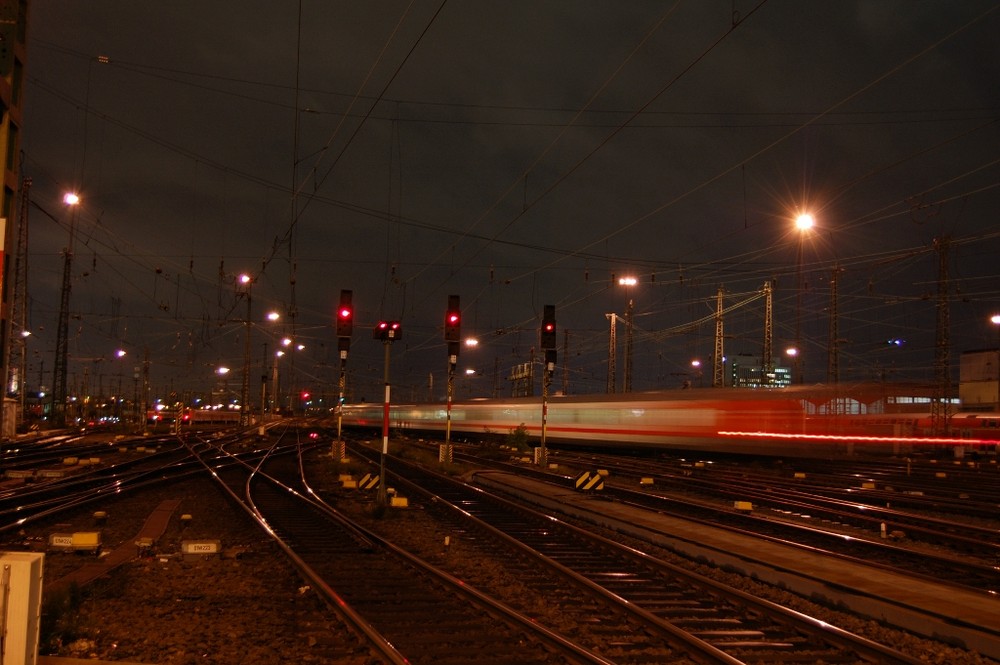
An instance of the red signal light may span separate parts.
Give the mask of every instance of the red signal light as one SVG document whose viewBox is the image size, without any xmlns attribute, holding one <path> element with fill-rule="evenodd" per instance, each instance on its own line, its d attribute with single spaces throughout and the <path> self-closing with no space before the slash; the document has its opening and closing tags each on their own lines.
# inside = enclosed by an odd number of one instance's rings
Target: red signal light
<svg viewBox="0 0 1000 665">
<path fill-rule="evenodd" d="M 445 314 L 444 336 L 446 341 L 450 343 L 456 343 L 460 341 L 461 337 L 461 318 L 460 299 L 458 295 L 452 295 L 448 297 L 447 308 Z"/>
<path fill-rule="evenodd" d="M 540 345 L 543 350 L 554 350 L 556 347 L 556 330 L 555 307 L 552 305 L 545 305 L 543 311 L 542 323 L 540 331 Z"/>
<path fill-rule="evenodd" d="M 353 330 L 353 321 L 352 290 L 341 290 L 339 306 L 337 313 L 336 331 L 338 338 L 351 338 Z M 349 345 L 349 339 L 344 343 Z"/>
<path fill-rule="evenodd" d="M 380 321 L 373 330 L 373 338 L 385 341 L 393 341 L 401 338 L 401 325 L 399 321 Z"/>
</svg>

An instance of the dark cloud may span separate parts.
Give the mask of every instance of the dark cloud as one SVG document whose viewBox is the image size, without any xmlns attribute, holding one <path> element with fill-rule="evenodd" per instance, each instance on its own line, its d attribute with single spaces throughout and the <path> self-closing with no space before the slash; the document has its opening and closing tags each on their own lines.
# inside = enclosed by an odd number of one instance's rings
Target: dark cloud
<svg viewBox="0 0 1000 665">
<path fill-rule="evenodd" d="M 381 349 L 364 329 L 382 317 L 402 319 L 407 337 L 393 349 L 401 382 L 424 397 L 429 374 L 446 367 L 441 321 L 448 293 L 461 294 L 468 329 L 484 339 L 462 362 L 491 376 L 529 358 L 543 304 L 556 304 L 560 326 L 570 331 L 568 363 L 575 393 L 604 389 L 609 313 L 637 302 L 636 389 L 671 385 L 693 357 L 712 353 L 712 326 L 683 328 L 710 313 L 720 286 L 734 304 L 776 279 L 776 349 L 793 337 L 797 240 L 789 221 L 800 208 L 815 211 L 819 227 L 803 245 L 803 313 L 807 379 L 825 380 L 830 276 L 838 265 L 844 378 L 932 377 L 939 266 L 934 240 L 949 236 L 952 352 L 995 345 L 996 331 L 986 317 L 1000 306 L 997 288 L 998 58 L 994 43 L 1000 20 L 991 3 L 821 2 L 600 3 L 582 2 L 309 3 L 284 7 L 269 3 L 80 3 L 52 0 L 32 6 L 23 146 L 34 199 L 51 217 L 33 210 L 30 260 L 35 363 L 50 367 L 69 214 L 59 202 L 61 190 L 78 188 L 85 202 L 76 217 L 70 372 L 122 345 L 149 355 L 155 386 L 197 390 L 210 381 L 213 365 L 242 363 L 242 305 L 232 281 L 238 271 L 254 272 L 254 319 L 270 308 L 296 313 L 295 332 L 307 345 L 294 381 L 330 387 L 338 363 L 331 322 L 340 288 L 353 289 L 360 322 L 349 365 L 357 384 L 381 381 Z M 758 302 L 727 317 L 727 351 L 758 353 L 764 329 Z M 291 324 L 254 323 L 254 362 Z M 640 283 L 626 295 L 610 279 L 636 273 Z M 911 340 L 905 348 L 885 348 L 892 336 Z M 494 382 L 484 377 L 475 391 L 487 395 Z"/>
</svg>

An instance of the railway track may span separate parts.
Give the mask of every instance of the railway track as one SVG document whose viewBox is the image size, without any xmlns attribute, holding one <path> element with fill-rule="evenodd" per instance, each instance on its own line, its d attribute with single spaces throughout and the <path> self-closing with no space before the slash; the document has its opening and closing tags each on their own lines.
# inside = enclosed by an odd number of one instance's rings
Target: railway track
<svg viewBox="0 0 1000 665">
<path fill-rule="evenodd" d="M 87 505 L 97 505 L 106 497 L 164 482 L 165 477 L 180 477 L 197 469 L 189 452 L 178 445 L 171 448 L 130 457 L 124 456 L 115 463 L 92 466 L 46 477 L 39 471 L 28 481 L 8 481 L 0 493 L 0 533 L 15 531 L 34 521 L 48 519 L 65 511 Z"/>
<path fill-rule="evenodd" d="M 911 464 L 900 462 L 894 471 L 873 471 L 873 464 L 848 462 L 828 463 L 827 471 L 811 466 L 809 471 L 798 471 L 767 478 L 765 482 L 773 492 L 805 497 L 820 510 L 826 508 L 869 528 L 880 521 L 906 530 L 909 538 L 953 547 L 956 551 L 991 558 L 997 554 L 983 546 L 1000 546 L 996 517 L 996 506 L 1000 504 L 1000 475 L 995 465 L 978 465 L 972 468 L 959 466 L 950 468 L 923 463 L 917 471 L 910 470 Z M 736 473 L 723 471 L 723 478 L 737 482 Z"/>
<path fill-rule="evenodd" d="M 932 528 L 934 520 L 921 527 L 916 525 L 919 515 L 890 522 L 889 514 L 899 515 L 887 509 L 881 517 L 870 517 L 834 507 L 824 498 L 780 488 L 769 488 L 766 478 L 758 481 L 728 477 L 715 478 L 713 472 L 695 473 L 689 469 L 666 472 L 644 467 L 645 475 L 655 481 L 645 489 L 639 489 L 639 475 L 629 476 L 628 467 L 638 463 L 620 462 L 626 468 L 620 472 L 612 461 L 602 457 L 603 468 L 611 469 L 611 478 L 630 477 L 632 487 L 612 482 L 605 489 L 606 495 L 620 501 L 684 519 L 695 520 L 803 547 L 818 548 L 835 555 L 854 559 L 988 593 L 998 592 L 997 563 L 1000 559 L 1000 545 L 996 541 L 995 529 L 951 523 L 938 529 Z M 491 461 L 491 466 L 529 474 L 571 487 L 572 477 Z M 887 535 L 900 528 L 908 536 L 904 539 L 880 538 L 880 527 L 884 522 Z M 755 507 L 750 514 L 732 509 L 735 499 L 751 502 Z M 913 546 L 917 540 L 933 544 L 935 548 Z M 904 529 L 903 523 L 914 525 L 911 532 Z"/>
<path fill-rule="evenodd" d="M 591 629 L 616 636 L 616 663 L 647 662 L 653 648 L 641 636 L 649 636 L 674 651 L 685 652 L 700 662 L 842 663 L 868 659 L 884 663 L 912 663 L 919 662 L 889 647 L 877 644 L 683 570 L 546 515 L 392 457 L 387 466 L 396 477 L 393 483 L 406 482 L 405 492 L 422 492 L 421 508 L 449 525 L 448 529 L 472 539 L 494 559 L 503 560 L 522 584 L 541 590 L 551 603 L 563 608 L 569 622 L 579 624 L 582 638 Z M 607 654 L 608 642 L 599 641 L 601 652 Z M 593 633 L 586 638 L 600 640 Z"/>
<path fill-rule="evenodd" d="M 211 469 L 236 496 L 244 496 L 251 477 L 248 512 L 258 516 L 271 515 L 265 522 L 272 532 L 284 535 L 289 547 L 288 553 L 298 564 L 314 589 L 329 587 L 328 602 L 342 613 L 353 614 L 354 620 L 344 619 L 344 625 L 359 635 L 359 646 L 386 638 L 356 608 L 364 607 L 364 600 L 347 603 L 347 594 L 365 598 L 365 587 L 371 580 L 361 581 L 372 568 L 366 564 L 373 558 L 378 537 L 345 522 L 335 509 L 308 500 L 313 493 L 301 487 L 297 493 L 265 481 L 265 474 L 251 471 L 258 468 L 284 480 L 284 487 L 296 488 L 300 471 L 292 453 L 299 447 L 282 444 L 274 452 L 287 452 L 265 462 L 268 450 L 260 450 L 260 445 L 214 440 L 193 449 L 203 461 L 198 466 Z M 488 537 L 464 523 L 459 528 L 451 521 L 447 529 L 453 533 L 473 534 L 477 547 L 483 546 L 483 560 L 498 562 L 496 567 L 511 568 L 505 579 L 532 580 L 533 591 L 524 586 L 528 600 L 518 620 L 497 634 L 516 637 L 518 646 L 545 658 L 531 661 L 521 653 L 511 657 L 511 662 L 600 662 L 605 663 L 692 662 L 745 662 L 708 643 L 720 653 L 691 658 L 693 650 L 683 647 L 667 648 L 661 618 L 653 622 L 597 600 L 604 592 L 590 587 L 586 582 L 564 582 L 561 574 L 548 572 L 529 556 L 512 557 L 504 544 L 492 536 Z M 391 652 L 398 652 L 396 646 L 415 634 L 444 646 L 445 652 L 434 653 L 433 662 L 449 662 L 449 648 L 456 655 L 453 662 L 469 662 L 468 651 L 478 649 L 497 649 L 490 643 L 480 647 L 456 648 L 455 631 L 446 628 L 436 633 L 425 632 L 418 623 L 410 623 L 410 613 L 399 611 L 412 603 L 410 598 L 397 596 L 395 604 L 377 621 L 397 626 L 404 635 L 393 642 Z M 782 662 L 812 663 L 816 657 L 828 662 L 853 662 L 860 657 L 852 648 L 838 652 L 811 649 L 813 642 L 796 632 L 793 638 L 789 638 L 791 658 Z M 489 587 L 496 580 L 488 566 L 486 571 L 476 571 L 453 575 L 463 588 L 478 588 L 490 596 L 496 595 L 514 607 L 521 608 L 499 589 Z M 391 571 L 374 574 L 377 593 L 372 617 L 379 614 L 379 608 L 399 586 L 413 586 L 408 580 L 397 585 L 385 580 L 407 580 L 399 572 Z M 440 612 L 438 603 L 424 603 L 430 596 L 418 593 L 413 605 L 421 615 L 432 615 L 439 630 L 450 615 Z M 526 627 L 541 622 L 558 625 L 563 635 L 552 633 L 555 647 L 538 637 L 526 638 Z M 322 564 L 350 571 L 336 588 L 314 571 L 322 569 Z M 647 585 L 647 578 L 622 578 L 625 587 L 613 594 L 623 598 L 627 589 Z M 330 541 L 330 534 L 335 531 L 350 534 L 341 554 L 337 552 L 340 535 Z M 360 569 L 336 564 L 343 557 L 363 560 Z M 559 623 L 538 609 L 539 604 L 558 609 Z M 427 573 L 431 587 L 448 586 L 432 573 Z M 157 475 L 161 478 L 172 477 L 179 467 L 173 466 Z M 402 565 L 414 570 L 426 568 L 415 559 Z M 914 662 L 910 660 L 895 661 L 881 656 L 866 658 L 880 662 Z M 429 509 L 401 513 L 408 515 L 422 515 L 437 512 Z M 748 658 L 749 662 L 771 662 L 768 655 Z M 384 654 L 371 657 L 384 662 L 399 662 Z M 487 595 L 473 601 L 493 607 Z M 712 599 L 708 594 L 696 595 L 687 601 Z M 487 620 L 497 621 L 494 610 L 486 610 Z M 427 651 L 418 638 L 414 648 L 421 652 Z M 441 565 L 440 557 L 431 553 L 427 558 Z M 307 558 L 318 560 L 315 570 L 307 564 Z M 556 584 L 567 589 L 565 593 L 553 591 Z M 365 626 L 372 630 L 373 637 L 365 636 Z M 410 662 L 432 662 L 419 659 L 409 658 Z M 463 639 L 472 630 L 459 632 Z M 490 627 L 483 630 L 498 633 L 498 629 Z M 389 550 L 400 548 L 384 543 Z"/>
<path fill-rule="evenodd" d="M 759 458 L 737 461 L 720 457 L 696 462 L 689 459 L 653 458 L 631 459 L 625 456 L 599 455 L 585 456 L 559 450 L 558 458 L 570 465 L 608 465 L 633 478 L 652 474 L 667 479 L 696 484 L 701 477 L 732 485 L 738 489 L 766 486 L 775 493 L 792 492 L 802 494 L 843 507 L 847 506 L 858 516 L 882 513 L 891 521 L 919 526 L 923 520 L 933 524 L 954 523 L 957 530 L 967 526 L 974 539 L 988 534 L 976 531 L 976 521 L 996 522 L 996 507 L 1000 502 L 1000 468 L 993 462 L 940 463 L 936 460 L 906 459 L 890 462 L 883 460 L 785 460 L 778 458 Z M 989 537 L 990 542 L 1000 542 L 997 537 Z"/>
<path fill-rule="evenodd" d="M 258 467 L 230 467 L 217 473 L 217 477 L 284 546 L 304 575 L 328 597 L 329 603 L 341 613 L 346 623 L 388 663 L 465 663 L 490 653 L 490 662 L 515 664 L 592 663 L 606 665 L 610 662 L 473 589 L 467 582 L 452 578 L 354 523 L 295 486 L 299 484 L 299 469 L 293 456 L 270 457 Z"/>
</svg>

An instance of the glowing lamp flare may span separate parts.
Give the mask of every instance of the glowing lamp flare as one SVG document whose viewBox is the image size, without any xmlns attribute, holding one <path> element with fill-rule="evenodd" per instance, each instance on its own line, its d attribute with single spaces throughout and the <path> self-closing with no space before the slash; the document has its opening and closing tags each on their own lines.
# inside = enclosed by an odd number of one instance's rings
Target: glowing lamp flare
<svg viewBox="0 0 1000 665">
<path fill-rule="evenodd" d="M 811 229 L 815 224 L 815 219 L 810 213 L 803 213 L 798 216 L 795 221 L 796 227 L 801 231 L 805 231 Z"/>
</svg>

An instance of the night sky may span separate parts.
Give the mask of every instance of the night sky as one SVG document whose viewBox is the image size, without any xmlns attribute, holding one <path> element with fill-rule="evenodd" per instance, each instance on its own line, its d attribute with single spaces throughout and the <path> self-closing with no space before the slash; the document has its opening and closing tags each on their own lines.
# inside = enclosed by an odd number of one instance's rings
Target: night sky
<svg viewBox="0 0 1000 665">
<path fill-rule="evenodd" d="M 405 336 L 392 347 L 391 371 L 400 399 L 443 398 L 447 358 L 442 325 L 448 294 L 461 296 L 464 334 L 481 340 L 460 356 L 457 397 L 509 394 L 509 368 L 530 361 L 544 304 L 556 305 L 560 347 L 554 389 L 603 393 L 607 384 L 609 312 L 622 316 L 634 302 L 633 390 L 711 384 L 711 371 L 691 368 L 694 358 L 710 367 L 717 291 L 725 291 L 725 354 L 761 354 L 764 332 L 763 284 L 774 280 L 774 354 L 801 338 L 805 383 L 827 381 L 832 276 L 836 273 L 840 380 L 933 380 L 939 300 L 947 296 L 952 366 L 963 351 L 996 347 L 1000 332 L 988 317 L 1000 310 L 1000 48 L 1000 6 L 990 2 L 840 1 L 506 2 L 172 2 L 46 0 L 33 2 L 29 19 L 23 174 L 32 178 L 29 253 L 29 387 L 51 386 L 64 250 L 74 229 L 68 384 L 100 392 L 147 358 L 154 395 L 210 389 L 218 366 L 243 367 L 246 305 L 235 276 L 250 273 L 254 386 L 282 335 L 293 334 L 306 349 L 281 364 L 283 388 L 335 393 L 340 364 L 332 320 L 341 289 L 352 289 L 357 314 L 348 367 L 353 398 L 380 399 L 384 349 L 369 330 L 380 319 L 400 320 Z M 625 328 L 618 324 L 617 387 L 623 386 Z M 817 226 L 801 236 L 793 224 L 800 211 L 813 213 Z M 61 199 L 71 189 L 83 202 L 71 211 Z M 637 277 L 635 287 L 616 284 L 625 275 Z"/>
</svg>

